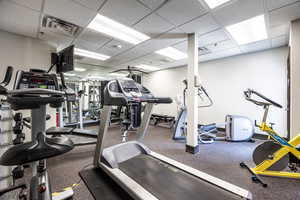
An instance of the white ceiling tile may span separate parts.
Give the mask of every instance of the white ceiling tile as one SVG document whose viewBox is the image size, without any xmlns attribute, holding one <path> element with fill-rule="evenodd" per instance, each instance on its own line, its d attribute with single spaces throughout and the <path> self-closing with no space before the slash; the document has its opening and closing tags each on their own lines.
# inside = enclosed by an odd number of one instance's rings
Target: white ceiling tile
<svg viewBox="0 0 300 200">
<path fill-rule="evenodd" d="M 64 20 L 75 24 L 83 27 L 87 26 L 90 21 L 96 16 L 96 12 L 89 9 L 73 1 L 69 0 L 45 0 L 45 3 L 44 12 L 52 16 L 57 17 Z"/>
<path fill-rule="evenodd" d="M 134 45 L 131 44 L 126 42 L 115 39 L 105 44 L 105 47 L 112 49 L 114 49 L 114 51 L 119 52 L 117 53 L 123 52 L 133 47 Z M 121 45 L 121 48 L 115 48 L 119 45 Z"/>
<path fill-rule="evenodd" d="M 175 45 L 173 45 L 173 47 L 183 52 L 187 52 L 188 46 L 187 41 L 182 41 L 184 42 L 181 42 Z"/>
<path fill-rule="evenodd" d="M 102 47 L 96 50 L 97 52 L 113 57 L 121 53 L 126 51 L 134 46 L 134 45 L 121 41 L 115 40 L 113 40 L 107 43 Z M 116 47 L 119 45 L 121 45 L 121 48 Z"/>
<path fill-rule="evenodd" d="M 78 48 L 83 49 L 91 51 L 96 51 L 100 46 L 99 44 L 88 42 L 84 40 L 80 39 L 76 39 L 74 42 L 74 43 L 77 49 Z"/>
<path fill-rule="evenodd" d="M 236 43 L 229 39 L 224 37 L 216 37 L 216 41 L 215 39 L 214 42 L 209 41 L 207 42 L 205 40 L 201 40 L 204 41 L 205 41 L 202 45 L 199 44 L 199 47 L 205 47 L 209 49 L 209 50 L 214 52 L 226 49 L 230 49 L 236 47 L 237 47 Z M 187 52 L 187 41 L 183 41 L 185 42 L 182 42 L 173 46 L 174 47 L 184 52 Z M 200 43 L 202 42 L 198 42 Z"/>
<path fill-rule="evenodd" d="M 277 37 L 282 35 L 286 35 L 289 34 L 290 24 L 288 23 L 286 24 L 285 24 L 269 28 L 269 38 L 272 38 Z"/>
<path fill-rule="evenodd" d="M 94 45 L 100 47 L 112 39 L 112 38 L 105 36 L 100 33 L 90 29 L 86 28 L 80 35 L 78 38 L 81 40 L 83 40 L 89 43 L 91 43 L 91 45 Z"/>
<path fill-rule="evenodd" d="M 20 5 L 33 9 L 39 11 L 41 11 L 42 4 L 42 0 L 9 0 Z"/>
<path fill-rule="evenodd" d="M 157 13 L 168 20 L 176 25 L 180 25 L 189 21 L 205 13 L 205 9 L 198 0 L 187 0 L 189 1 L 183 0 L 171 0 L 173 1 L 168 1 L 164 6 L 157 11 Z"/>
<path fill-rule="evenodd" d="M 43 40 L 52 46 L 56 47 L 57 48 L 62 49 L 70 45 L 73 39 L 69 37 L 61 35 L 56 33 L 48 32 L 44 32 L 44 34 L 39 34 L 39 39 Z"/>
<path fill-rule="evenodd" d="M 109 47 L 103 46 L 105 47 L 103 47 L 100 49 L 96 50 L 97 52 L 102 54 L 107 55 L 112 57 L 117 55 L 118 54 L 122 52 L 122 50 L 120 49 Z"/>
<path fill-rule="evenodd" d="M 238 0 L 220 9 L 213 10 L 213 15 L 215 16 L 219 23 L 220 23 L 224 26 L 226 26 L 237 23 L 239 22 L 264 13 L 264 8 L 263 1 L 261 0 Z"/>
<path fill-rule="evenodd" d="M 134 59 L 144 55 L 147 54 L 146 52 L 141 49 L 139 49 L 135 47 L 135 48 L 130 49 L 125 52 L 122 53 L 114 57 L 115 58 L 119 60 L 121 62 L 118 64 L 121 64 Z"/>
<path fill-rule="evenodd" d="M 291 21 L 296 19 L 300 17 L 300 2 L 284 7 L 273 11 L 269 13 L 270 22 L 270 26 L 277 26 L 289 23 Z"/>
<path fill-rule="evenodd" d="M 166 0 L 138 0 L 149 8 L 153 10 L 157 9 L 157 8 L 163 4 Z"/>
<path fill-rule="evenodd" d="M 123 24 L 129 26 L 133 25 L 144 17 L 152 11 L 139 3 L 135 0 L 108 0 L 100 10 L 99 12 L 100 14 L 110 18 Z"/>
<path fill-rule="evenodd" d="M 280 8 L 286 5 L 291 4 L 298 1 L 299 0 L 266 0 L 267 9 L 270 11 L 271 10 L 275 9 Z"/>
<path fill-rule="evenodd" d="M 202 34 L 207 33 L 216 29 L 220 27 L 219 26 L 216 21 L 215 21 L 211 15 L 212 14 L 207 14 L 194 20 L 179 27 L 187 33 L 191 33 L 196 32 L 201 35 Z"/>
<path fill-rule="evenodd" d="M 270 48 L 271 48 L 271 42 L 268 38 L 267 40 L 264 40 L 248 44 L 244 45 L 241 45 L 240 48 L 242 51 L 246 53 L 247 52 L 253 52 L 263 50 Z"/>
<path fill-rule="evenodd" d="M 23 7 L 11 2 L 5 1 L 0 1 L 0 29 L 10 32 L 32 37 L 36 37 L 37 31 L 38 31 L 39 21 L 39 12 Z"/>
<path fill-rule="evenodd" d="M 285 46 L 288 44 L 288 35 L 284 35 L 274 38 L 271 40 L 272 48 L 278 47 Z"/>
<path fill-rule="evenodd" d="M 105 1 L 106 0 L 72 0 L 92 10 L 97 11 L 100 7 Z"/>
<path fill-rule="evenodd" d="M 227 49 L 232 49 L 237 47 L 236 43 L 234 41 L 230 40 L 224 40 L 226 41 L 222 41 L 218 42 L 215 44 L 208 45 L 207 47 L 211 52 L 215 52 L 220 51 Z"/>
<path fill-rule="evenodd" d="M 76 61 L 79 63 L 87 63 L 91 65 L 95 65 L 96 66 L 92 66 L 95 68 L 103 66 L 105 66 L 105 61 L 103 61 L 95 59 L 85 57 L 82 59 Z M 98 75 L 104 72 L 101 71 L 95 70 L 94 70 L 92 70 L 92 75 Z M 90 73 L 89 71 L 88 73 Z"/>
<path fill-rule="evenodd" d="M 174 26 L 159 16 L 157 14 L 153 13 L 145 18 L 137 24 L 133 28 L 151 37 L 155 37 L 157 35 L 165 32 L 169 30 Z"/>
<path fill-rule="evenodd" d="M 131 63 L 140 64 L 146 64 L 156 66 L 160 66 L 168 64 L 171 62 L 173 62 L 174 61 L 158 54 L 154 53 L 150 54 L 148 54 L 145 56 L 140 57 L 137 59 L 129 63 L 133 64 Z"/>
<path fill-rule="evenodd" d="M 153 52 L 160 49 L 165 48 L 169 46 L 171 46 L 178 43 L 179 42 L 183 40 L 179 38 L 171 38 L 167 36 L 169 35 L 163 35 L 163 36 L 158 38 L 152 39 L 141 44 L 137 46 L 137 48 L 142 50 L 148 53 Z M 166 37 L 163 37 L 164 36 Z"/>
<path fill-rule="evenodd" d="M 205 46 L 209 44 L 213 44 L 221 41 L 227 40 L 229 39 L 225 32 L 221 29 L 219 30 L 218 30 L 208 33 L 204 35 L 201 35 L 199 38 L 199 46 Z"/>
</svg>

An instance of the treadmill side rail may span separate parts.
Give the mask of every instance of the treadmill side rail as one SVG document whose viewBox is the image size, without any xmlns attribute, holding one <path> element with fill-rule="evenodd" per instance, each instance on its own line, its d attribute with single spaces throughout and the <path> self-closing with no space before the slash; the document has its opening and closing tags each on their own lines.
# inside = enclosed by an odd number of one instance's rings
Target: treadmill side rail
<svg viewBox="0 0 300 200">
<path fill-rule="evenodd" d="M 225 181 L 198 170 L 188 166 L 184 164 L 174 160 L 162 155 L 155 152 L 151 151 L 150 155 L 153 157 L 169 164 L 184 171 L 189 174 L 206 181 L 232 193 L 237 195 L 241 197 L 242 198 L 251 200 L 252 198 L 252 193 L 249 191 Z"/>
<path fill-rule="evenodd" d="M 116 168 L 113 169 L 109 167 L 105 164 L 103 163 L 99 163 L 99 167 L 100 167 L 116 182 L 127 192 L 135 199 L 144 200 L 160 200 L 157 198 L 148 191 L 138 183 L 128 176 L 123 172 L 120 169 Z"/>
</svg>

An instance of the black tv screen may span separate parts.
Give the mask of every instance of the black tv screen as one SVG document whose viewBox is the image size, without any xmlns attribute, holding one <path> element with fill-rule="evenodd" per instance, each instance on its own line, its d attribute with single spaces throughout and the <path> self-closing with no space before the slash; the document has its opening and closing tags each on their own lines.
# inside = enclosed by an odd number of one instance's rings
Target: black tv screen
<svg viewBox="0 0 300 200">
<path fill-rule="evenodd" d="M 58 57 L 56 68 L 56 72 L 59 73 L 73 71 L 74 69 L 74 45 L 73 45 L 64 49 L 59 52 L 58 53 L 57 59 Z"/>
</svg>

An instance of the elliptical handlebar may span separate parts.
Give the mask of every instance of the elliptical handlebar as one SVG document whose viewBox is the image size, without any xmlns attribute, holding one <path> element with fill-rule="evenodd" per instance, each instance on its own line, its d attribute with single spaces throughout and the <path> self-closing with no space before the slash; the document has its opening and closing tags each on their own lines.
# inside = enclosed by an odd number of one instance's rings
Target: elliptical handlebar
<svg viewBox="0 0 300 200">
<path fill-rule="evenodd" d="M 266 97 L 258 92 L 251 89 L 246 90 L 248 91 L 244 91 L 245 99 L 257 105 L 261 106 L 272 105 L 279 108 L 282 108 L 283 106 L 276 102 Z M 267 102 L 261 101 L 259 101 L 252 98 L 251 97 L 252 93 L 253 94 L 261 98 Z"/>
<path fill-rule="evenodd" d="M 209 101 L 210 102 L 206 105 L 202 105 L 198 106 L 198 108 L 209 107 L 211 107 L 213 105 L 213 101 L 209 95 L 204 87 L 205 86 L 200 85 L 200 87 L 198 87 L 198 95 L 201 99 L 203 102 L 203 98 L 201 97 L 201 93 L 203 92 Z M 188 84 L 187 79 L 185 79 L 181 82 L 183 82 L 185 86 L 185 88 L 183 92 L 183 100 L 184 102 L 183 101 L 184 106 L 186 105 L 185 101 L 187 88 L 188 88 Z"/>
<path fill-rule="evenodd" d="M 209 100 L 209 104 L 200 106 L 198 106 L 198 108 L 209 107 L 211 107 L 213 105 L 213 101 L 209 95 L 208 94 L 205 88 L 201 85 L 199 89 L 199 90 L 203 92 L 208 99 Z"/>
</svg>

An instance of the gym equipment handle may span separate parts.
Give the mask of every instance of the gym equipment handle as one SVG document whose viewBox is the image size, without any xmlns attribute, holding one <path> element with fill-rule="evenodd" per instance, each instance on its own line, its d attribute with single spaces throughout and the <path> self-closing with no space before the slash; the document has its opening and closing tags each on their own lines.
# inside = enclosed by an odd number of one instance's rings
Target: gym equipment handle
<svg viewBox="0 0 300 200">
<path fill-rule="evenodd" d="M 269 103 L 270 104 L 279 108 L 282 108 L 282 105 L 281 105 L 259 93 L 259 92 L 249 89 L 246 91 L 244 91 L 245 96 L 246 100 L 250 101 L 258 105 L 265 105 Z M 268 102 L 268 103 L 260 101 L 255 100 L 251 98 L 251 95 L 254 94 Z"/>
<path fill-rule="evenodd" d="M 169 104 L 173 102 L 171 98 L 165 97 L 154 97 L 156 98 L 148 99 L 145 101 L 149 103 L 166 104 Z"/>
</svg>

